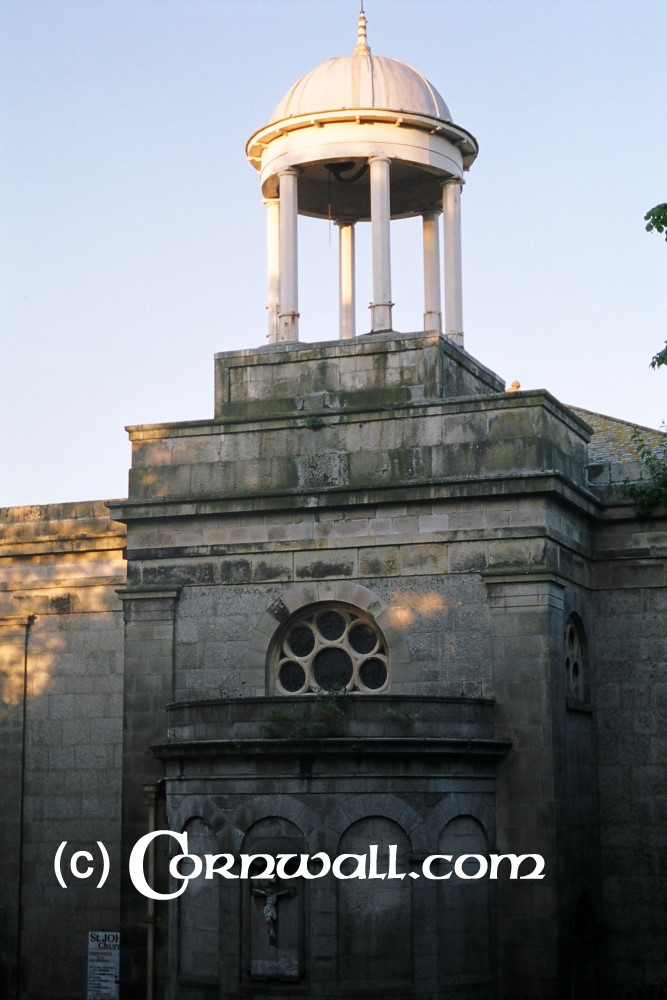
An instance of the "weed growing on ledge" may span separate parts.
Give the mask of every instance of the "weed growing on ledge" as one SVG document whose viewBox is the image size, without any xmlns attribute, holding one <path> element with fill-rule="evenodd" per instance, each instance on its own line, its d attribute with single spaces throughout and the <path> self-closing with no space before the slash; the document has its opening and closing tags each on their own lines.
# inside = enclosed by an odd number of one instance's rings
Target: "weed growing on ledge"
<svg viewBox="0 0 667 1000">
<path fill-rule="evenodd" d="M 407 729 L 415 725 L 421 716 L 422 713 L 418 712 L 410 713 L 404 713 L 393 708 L 388 708 L 386 713 L 387 718 L 397 722 Z"/>
<path fill-rule="evenodd" d="M 631 483 L 626 479 L 624 486 L 627 494 L 633 501 L 637 514 L 641 517 L 647 516 L 655 508 L 659 506 L 667 506 L 667 446 L 664 445 L 657 449 L 653 449 L 646 441 L 636 427 L 632 434 L 632 440 L 641 463 L 649 473 L 650 481 L 645 483 Z"/>
<path fill-rule="evenodd" d="M 316 430 L 321 428 L 327 426 L 324 420 L 320 417 L 316 415 L 310 415 L 305 417 L 304 421 L 304 425 L 306 428 Z"/>
<path fill-rule="evenodd" d="M 329 691 L 318 689 L 315 696 L 315 712 L 320 718 L 304 718 L 303 714 L 312 700 L 306 696 L 301 704 L 288 713 L 275 708 L 269 712 L 267 720 L 259 724 L 259 729 L 269 739 L 285 738 L 294 739 L 336 735 L 346 720 L 347 704 L 344 700 L 352 693 L 345 688 L 336 688 Z"/>
</svg>

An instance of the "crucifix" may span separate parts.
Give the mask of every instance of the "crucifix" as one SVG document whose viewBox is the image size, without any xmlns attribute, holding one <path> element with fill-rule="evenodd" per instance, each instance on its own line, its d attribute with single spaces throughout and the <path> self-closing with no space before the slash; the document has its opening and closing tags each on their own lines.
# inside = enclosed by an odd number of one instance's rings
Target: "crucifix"
<svg viewBox="0 0 667 1000">
<path fill-rule="evenodd" d="M 252 895 L 258 897 L 265 897 L 265 903 L 263 909 L 263 915 L 266 922 L 269 936 L 269 942 L 272 946 L 277 944 L 278 910 L 278 901 L 280 897 L 295 897 L 295 891 L 293 888 L 277 891 L 275 885 L 271 885 L 268 889 L 252 889 Z"/>
</svg>

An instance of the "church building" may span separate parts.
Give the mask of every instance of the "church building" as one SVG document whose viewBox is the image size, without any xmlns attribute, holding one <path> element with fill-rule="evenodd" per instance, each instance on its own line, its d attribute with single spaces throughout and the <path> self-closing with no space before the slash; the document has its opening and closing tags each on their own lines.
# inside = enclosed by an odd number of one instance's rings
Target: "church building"
<svg viewBox="0 0 667 1000">
<path fill-rule="evenodd" d="M 208 418 L 131 427 L 132 458 L 127 499 L 0 510 L 0 679 L 3 795 L 0 916 L 0 993 L 11 1000 L 362 1000 L 484 1000 L 612 997 L 667 983 L 666 715 L 667 511 L 638 516 L 624 484 L 642 480 L 631 424 L 561 403 L 547 391 L 510 386 L 467 351 L 463 329 L 460 191 L 479 148 L 431 83 L 405 63 L 371 53 L 361 12 L 353 54 L 328 60 L 298 80 L 246 146 L 267 209 L 268 340 L 214 357 L 215 407 Z M 297 216 L 336 221 L 339 243 L 340 338 L 324 342 L 299 324 Z M 394 330 L 390 241 L 394 219 L 423 220 L 423 330 Z M 373 296 L 369 330 L 355 329 L 355 232 L 371 226 Z M 112 970 L 103 989 L 90 976 L 91 944 L 120 941 L 119 985 Z M 233 855 L 228 872 L 182 880 L 190 862 L 173 857 Z M 139 891 L 129 863 L 141 841 L 140 871 L 158 899 Z M 320 878 L 318 856 L 354 855 Z M 640 429 L 650 447 L 664 446 L 663 433 Z M 240 877 L 242 854 L 259 856 Z"/>
</svg>

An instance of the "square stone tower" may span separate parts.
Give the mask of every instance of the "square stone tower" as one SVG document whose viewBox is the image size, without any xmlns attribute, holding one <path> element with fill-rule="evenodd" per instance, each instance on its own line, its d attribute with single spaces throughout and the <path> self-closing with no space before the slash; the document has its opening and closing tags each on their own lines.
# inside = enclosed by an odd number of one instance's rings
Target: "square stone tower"
<svg viewBox="0 0 667 1000">
<path fill-rule="evenodd" d="M 128 501 L 112 506 L 113 518 L 127 523 L 128 586 L 122 595 L 125 611 L 124 857 L 146 830 L 144 784 L 159 783 L 169 830 L 188 832 L 192 853 L 364 853 L 377 844 L 386 869 L 392 847 L 403 879 L 282 878 L 273 921 L 264 915 L 271 881 L 213 880 L 180 896 L 159 934 L 167 997 L 205 997 L 213 987 L 226 997 L 487 996 L 531 990 L 552 996 L 572 959 L 572 917 L 578 905 L 593 906 L 597 890 L 595 759 L 586 657 L 591 517 L 597 505 L 584 480 L 588 426 L 544 391 L 505 393 L 500 379 L 438 333 L 408 334 L 386 333 L 315 345 L 283 344 L 216 356 L 216 412 L 213 420 L 132 428 L 133 458 Z M 412 878 L 430 854 L 487 856 L 494 853 L 544 857 L 544 878 L 510 879 L 507 859 L 496 880 L 465 875 L 447 879 Z M 124 898 L 129 980 L 145 958 L 145 901 L 127 888 Z M 520 875 L 531 875 L 535 862 L 525 860 Z M 446 876 L 446 861 L 432 870 Z"/>
</svg>

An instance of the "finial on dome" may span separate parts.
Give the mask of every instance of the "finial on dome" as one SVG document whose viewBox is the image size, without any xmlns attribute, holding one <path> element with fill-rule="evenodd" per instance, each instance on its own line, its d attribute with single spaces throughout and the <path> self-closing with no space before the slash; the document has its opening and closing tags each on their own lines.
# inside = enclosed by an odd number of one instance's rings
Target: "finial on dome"
<svg viewBox="0 0 667 1000">
<path fill-rule="evenodd" d="M 363 4 L 363 0 L 361 0 L 360 14 L 358 20 L 358 31 L 357 44 L 354 50 L 354 55 L 366 55 L 370 54 L 370 49 L 367 43 L 366 28 L 367 23 Z"/>
</svg>

